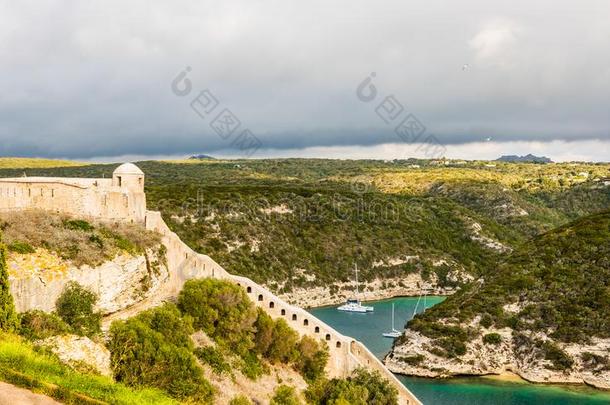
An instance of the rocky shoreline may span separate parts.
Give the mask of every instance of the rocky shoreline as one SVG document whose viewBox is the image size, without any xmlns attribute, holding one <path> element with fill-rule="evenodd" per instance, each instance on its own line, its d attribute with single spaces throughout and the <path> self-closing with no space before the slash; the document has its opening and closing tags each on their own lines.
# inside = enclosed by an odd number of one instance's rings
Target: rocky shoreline
<svg viewBox="0 0 610 405">
<path fill-rule="evenodd" d="M 371 301 L 394 298 L 404 296 L 418 296 L 423 293 L 427 295 L 452 295 L 456 289 L 437 287 L 436 280 L 424 281 L 419 274 L 410 274 L 402 278 L 393 278 L 381 280 L 377 279 L 371 282 L 361 282 L 359 288 L 360 288 L 359 297 L 362 301 Z M 278 296 L 290 304 L 298 306 L 302 308 L 311 308 L 342 304 L 348 298 L 352 298 L 355 294 L 356 283 L 352 282 L 347 283 L 334 283 L 336 290 L 333 294 L 330 286 L 320 286 L 295 289 L 291 293 L 278 294 Z"/>
<path fill-rule="evenodd" d="M 583 345 L 570 344 L 562 345 L 562 349 L 573 359 L 574 363 L 571 368 L 564 370 L 555 369 L 550 361 L 540 357 L 533 353 L 524 353 L 513 344 L 511 329 L 489 330 L 483 334 L 496 333 L 503 338 L 500 344 L 485 344 L 481 336 L 468 343 L 466 355 L 449 359 L 434 354 L 429 351 L 433 346 L 432 340 L 414 331 L 406 330 L 403 338 L 384 359 L 385 364 L 392 372 L 405 375 L 433 378 L 448 378 L 460 376 L 478 376 L 515 374 L 527 382 L 541 384 L 587 385 L 601 390 L 610 390 L 610 370 L 596 370 L 589 367 L 583 359 L 585 352 L 602 357 L 610 352 L 610 339 L 595 339 L 591 344 Z"/>
<path fill-rule="evenodd" d="M 496 345 L 483 344 L 481 336 L 468 344 L 468 353 L 460 358 L 449 359 L 431 354 L 427 349 L 431 347 L 431 339 L 409 330 L 405 331 L 405 343 L 396 345 L 383 361 L 393 373 L 405 375 L 432 378 L 448 378 L 462 376 L 515 376 L 528 383 L 540 384 L 585 385 L 604 390 L 610 390 L 610 371 L 598 373 L 587 371 L 581 361 L 576 360 L 574 369 L 569 372 L 550 370 L 548 361 L 532 357 L 520 358 L 516 356 L 512 341 L 512 331 L 508 329 L 486 331 L 482 335 L 489 333 L 498 333 L 502 338 L 503 343 Z M 451 295 L 455 290 L 437 287 L 433 282 L 424 282 L 418 274 L 412 274 L 405 278 L 380 280 L 361 283 L 360 300 L 371 301 L 407 296 L 418 296 L 422 291 L 428 295 Z M 319 287 L 297 289 L 279 296 L 290 303 L 305 308 L 310 308 L 341 304 L 354 294 L 355 283 L 336 284 L 338 290 L 332 295 L 330 287 Z M 586 352 L 603 354 L 610 352 L 610 340 L 598 340 L 592 345 L 567 345 L 563 349 L 577 360 Z M 418 356 L 424 357 L 419 364 L 414 365 L 407 363 Z"/>
<path fill-rule="evenodd" d="M 595 373 L 586 369 L 581 357 L 586 352 L 601 355 L 610 353 L 610 340 L 596 340 L 592 345 L 566 345 L 562 348 L 575 360 L 575 367 L 569 372 L 553 370 L 549 361 L 532 356 L 528 357 L 517 356 L 512 341 L 512 331 L 507 328 L 499 330 L 487 330 L 478 338 L 469 343 L 467 354 L 459 358 L 449 359 L 432 354 L 427 350 L 432 346 L 431 339 L 411 330 L 405 330 L 404 343 L 396 345 L 383 361 L 389 370 L 397 374 L 430 378 L 447 378 L 463 376 L 512 376 L 529 383 L 539 384 L 584 385 L 603 390 L 610 390 L 610 370 Z M 425 281 L 417 274 L 411 274 L 404 278 L 377 280 L 360 283 L 359 298 L 363 301 L 372 301 L 407 296 L 418 296 L 423 292 L 428 295 L 452 295 L 456 290 L 438 287 L 435 280 Z M 354 295 L 355 283 L 336 283 L 334 295 L 329 286 L 296 289 L 291 292 L 278 295 L 291 304 L 304 308 L 310 308 L 341 304 Z M 502 338 L 502 343 L 498 345 L 483 344 L 482 336 L 489 333 L 498 333 Z M 420 359 L 416 365 L 408 363 Z"/>
</svg>

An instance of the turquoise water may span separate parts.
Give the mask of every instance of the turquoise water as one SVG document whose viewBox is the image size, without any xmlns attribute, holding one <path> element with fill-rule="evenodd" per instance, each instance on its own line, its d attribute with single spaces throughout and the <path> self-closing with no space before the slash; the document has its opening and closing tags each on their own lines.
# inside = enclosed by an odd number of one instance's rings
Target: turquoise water
<svg viewBox="0 0 610 405">
<path fill-rule="evenodd" d="M 484 405 L 593 405 L 610 404 L 610 394 L 584 387 L 534 385 L 536 384 L 497 381 L 484 378 L 458 378 L 442 380 L 397 376 L 425 405 Z M 418 299 L 409 297 L 367 303 L 375 307 L 375 313 L 360 314 L 339 312 L 335 306 L 311 309 L 310 312 L 342 333 L 353 337 L 361 341 L 380 359 L 391 349 L 392 339 L 384 338 L 381 333 L 391 330 L 391 319 L 392 303 L 395 304 L 396 329 L 401 330 L 406 321 L 412 318 Z M 426 297 L 426 308 L 443 301 L 443 297 Z M 417 312 L 421 312 L 424 303 L 422 297 Z"/>
</svg>

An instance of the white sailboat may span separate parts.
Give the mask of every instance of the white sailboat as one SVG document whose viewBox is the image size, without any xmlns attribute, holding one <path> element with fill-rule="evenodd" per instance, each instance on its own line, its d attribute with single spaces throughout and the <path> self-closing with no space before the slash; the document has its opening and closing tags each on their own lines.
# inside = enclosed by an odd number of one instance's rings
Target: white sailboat
<svg viewBox="0 0 610 405">
<path fill-rule="evenodd" d="M 392 331 L 390 332 L 386 332 L 382 334 L 384 337 L 391 338 L 396 338 L 400 337 L 402 333 L 399 331 L 395 329 L 394 316 L 394 303 L 392 303 Z"/>
<path fill-rule="evenodd" d="M 356 298 L 348 299 L 345 304 L 338 307 L 337 310 L 347 312 L 365 313 L 374 311 L 374 307 L 370 306 L 363 306 L 358 298 L 359 293 L 358 286 L 358 273 L 357 264 L 355 265 L 356 285 Z"/>
</svg>

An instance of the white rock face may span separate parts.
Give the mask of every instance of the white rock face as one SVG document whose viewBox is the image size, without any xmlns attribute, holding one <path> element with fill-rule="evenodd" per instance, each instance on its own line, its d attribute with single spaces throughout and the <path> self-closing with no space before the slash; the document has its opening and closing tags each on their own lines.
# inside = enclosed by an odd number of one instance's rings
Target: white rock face
<svg viewBox="0 0 610 405">
<path fill-rule="evenodd" d="M 49 312 L 55 310 L 55 302 L 68 282 L 74 281 L 91 290 L 98 295 L 97 309 L 105 315 L 110 314 L 128 307 L 154 294 L 161 285 L 170 278 L 163 259 L 149 251 L 148 258 L 144 255 L 135 257 L 127 255 L 117 256 L 114 260 L 109 261 L 98 267 L 93 268 L 86 266 L 78 268 L 71 266 L 64 272 L 55 272 L 51 275 L 43 266 L 24 276 L 10 276 L 10 282 L 11 292 L 15 300 L 16 309 L 20 312 L 37 309 Z"/>
<path fill-rule="evenodd" d="M 106 347 L 101 344 L 96 343 L 87 337 L 72 335 L 65 335 L 51 337 L 36 343 L 42 346 L 48 347 L 63 362 L 71 366 L 81 362 L 89 366 L 101 375 L 108 376 L 112 376 L 112 371 L 110 365 L 110 353 Z"/>
<path fill-rule="evenodd" d="M 540 358 L 531 353 L 517 354 L 518 349 L 514 346 L 511 328 L 504 329 L 484 329 L 480 336 L 467 344 L 467 353 L 459 358 L 449 359 L 432 354 L 428 351 L 432 346 L 432 339 L 410 330 L 405 331 L 405 342 L 394 347 L 392 352 L 385 359 L 386 366 L 395 373 L 429 377 L 447 377 L 461 375 L 479 375 L 515 373 L 527 381 L 541 383 L 585 383 L 599 388 L 610 389 L 610 369 L 596 373 L 584 366 L 581 355 L 586 352 L 607 357 L 610 352 L 610 339 L 594 339 L 591 344 L 560 344 L 561 348 L 575 361 L 571 370 L 563 371 L 550 369 L 552 362 Z M 483 343 L 482 336 L 488 333 L 498 333 L 502 338 L 502 342 L 496 345 Z M 422 360 L 415 364 L 408 360 L 419 356 Z M 535 337 L 547 340 L 546 336 L 540 334 Z"/>
</svg>

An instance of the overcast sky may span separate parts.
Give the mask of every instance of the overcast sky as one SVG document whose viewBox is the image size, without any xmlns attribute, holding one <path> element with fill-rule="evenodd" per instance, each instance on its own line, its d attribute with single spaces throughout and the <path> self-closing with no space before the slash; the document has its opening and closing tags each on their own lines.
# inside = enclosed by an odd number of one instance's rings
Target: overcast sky
<svg viewBox="0 0 610 405">
<path fill-rule="evenodd" d="M 0 155 L 64 157 L 85 159 L 127 156 L 181 156 L 195 153 L 259 157 L 271 156 L 396 157 L 423 155 L 418 142 L 430 140 L 441 145 L 446 156 L 463 158 L 493 158 L 506 153 L 544 153 L 557 160 L 610 160 L 610 2 L 606 0 L 515 0 L 510 2 L 491 0 L 362 1 L 358 0 L 260 1 L 28 1 L 0 0 Z M 411 113 L 427 131 L 417 138 L 399 137 L 394 131 L 398 122 Z M 241 124 L 232 134 L 215 132 L 209 124 L 227 108 Z M 235 147 L 246 128 L 261 143 L 242 151 Z M 394 96 L 394 113 L 381 118 L 375 109 L 389 96 Z M 187 81 L 175 79 L 188 67 Z M 357 91 L 358 86 L 374 72 L 374 77 Z M 200 115 L 190 108 L 194 99 Z M 373 87 L 374 99 L 367 101 Z"/>
</svg>

